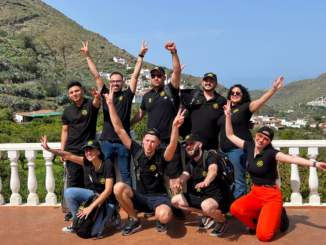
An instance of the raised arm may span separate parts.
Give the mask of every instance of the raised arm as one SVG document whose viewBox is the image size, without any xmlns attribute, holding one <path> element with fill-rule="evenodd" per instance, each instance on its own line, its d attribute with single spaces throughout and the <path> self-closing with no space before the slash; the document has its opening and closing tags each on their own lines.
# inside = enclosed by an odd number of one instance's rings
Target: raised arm
<svg viewBox="0 0 326 245">
<path fill-rule="evenodd" d="M 281 152 L 278 152 L 276 155 L 276 159 L 277 161 L 291 163 L 303 166 L 309 166 L 309 167 L 313 166 L 313 163 L 315 162 L 296 156 L 292 156 L 285 154 Z M 316 162 L 316 167 L 324 171 L 326 171 L 326 163 L 322 162 Z"/>
<path fill-rule="evenodd" d="M 229 99 L 227 102 L 227 105 L 224 105 L 223 107 L 226 119 L 225 128 L 226 126 L 226 135 L 228 139 L 238 147 L 238 148 L 243 149 L 244 141 L 235 135 L 234 136 L 233 129 L 231 121 L 231 102 Z"/>
<path fill-rule="evenodd" d="M 277 82 L 275 77 L 274 82 L 273 88 L 272 88 L 259 99 L 251 102 L 249 108 L 252 113 L 254 113 L 258 111 L 275 93 L 278 90 L 284 85 L 284 77 L 282 76 L 280 76 Z"/>
<path fill-rule="evenodd" d="M 182 189 L 182 184 L 188 180 L 191 176 L 188 172 L 184 171 L 176 180 L 174 185 L 170 186 L 170 189 Z"/>
<path fill-rule="evenodd" d="M 173 70 L 174 70 L 171 77 L 171 82 L 172 84 L 175 89 L 179 89 L 181 72 L 182 69 L 181 68 L 179 58 L 177 53 L 176 46 L 174 42 L 166 42 L 165 44 L 165 48 L 170 51 L 171 51 L 172 55 L 172 60 Z"/>
<path fill-rule="evenodd" d="M 170 140 L 170 142 L 165 151 L 164 156 L 164 157 L 167 162 L 171 160 L 173 157 L 178 143 L 179 131 L 180 126 L 183 124 L 184 120 L 184 115 L 186 111 L 185 109 L 182 113 L 182 109 L 180 108 L 177 115 L 174 120 L 173 122 L 171 135 Z"/>
<path fill-rule="evenodd" d="M 63 125 L 62 127 L 61 142 L 61 151 L 63 151 L 65 147 L 68 137 L 69 125 Z M 65 159 L 62 157 L 60 157 L 61 162 L 65 162 Z"/>
<path fill-rule="evenodd" d="M 119 117 L 116 111 L 115 107 L 113 103 L 113 95 L 114 93 L 112 85 L 111 84 L 110 90 L 110 94 L 104 94 L 107 104 L 109 108 L 110 117 L 115 131 L 126 148 L 130 150 L 131 143 L 132 141 L 131 139 L 125 130 Z"/>
<path fill-rule="evenodd" d="M 203 188 L 209 186 L 210 183 L 214 180 L 217 175 L 218 168 L 217 164 L 213 164 L 209 165 L 207 176 L 205 178 L 203 182 L 198 183 L 195 187 L 195 189 L 199 188 Z"/>
<path fill-rule="evenodd" d="M 135 65 L 135 67 L 130 83 L 130 88 L 133 94 L 134 93 L 136 92 L 137 83 L 140 72 L 142 66 L 143 58 L 147 51 L 148 51 L 148 46 L 147 48 L 148 42 L 145 45 L 144 43 L 145 41 L 143 40 L 141 49 L 139 53 L 139 56 Z"/>
<path fill-rule="evenodd" d="M 130 123 L 130 126 L 132 126 L 142 120 L 145 115 L 146 115 L 147 111 L 145 110 L 139 109 L 137 113 L 134 116 Z"/>
<path fill-rule="evenodd" d="M 102 100 L 100 92 L 94 90 L 96 89 L 92 88 L 93 92 L 91 91 L 88 92 L 94 97 L 93 104 L 94 107 L 99 108 L 101 105 Z"/>
<path fill-rule="evenodd" d="M 85 165 L 83 163 L 83 157 L 80 157 L 72 154 L 66 151 L 62 151 L 51 149 L 47 144 L 47 138 L 45 134 L 40 141 L 42 142 L 41 146 L 47 151 L 48 151 L 56 155 L 65 159 L 76 163 L 81 165 Z"/>
<path fill-rule="evenodd" d="M 103 89 L 104 84 L 103 80 L 94 63 L 89 53 L 88 46 L 88 40 L 86 43 L 86 46 L 84 42 L 82 42 L 83 46 L 80 50 L 86 58 L 89 67 L 91 72 L 95 79 L 97 86 L 98 91 L 101 93 L 102 87 Z"/>
</svg>

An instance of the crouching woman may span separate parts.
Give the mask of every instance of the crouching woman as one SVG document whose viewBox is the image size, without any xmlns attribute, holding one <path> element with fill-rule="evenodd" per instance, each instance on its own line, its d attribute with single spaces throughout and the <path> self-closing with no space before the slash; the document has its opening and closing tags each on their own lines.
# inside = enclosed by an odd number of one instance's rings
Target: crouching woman
<svg viewBox="0 0 326 245">
<path fill-rule="evenodd" d="M 72 187 L 66 189 L 64 194 L 68 205 L 72 213 L 73 217 L 77 216 L 86 219 L 93 209 L 107 199 L 107 223 L 111 217 L 115 207 L 116 201 L 113 191 L 113 186 L 115 182 L 115 173 L 114 166 L 111 162 L 104 159 L 104 155 L 101 151 L 99 143 L 94 140 L 88 140 L 82 148 L 84 149 L 85 153 L 84 157 L 77 156 L 65 151 L 61 151 L 52 149 L 47 145 L 47 138 L 45 134 L 41 140 L 42 144 L 41 145 L 44 149 L 67 160 L 83 165 L 88 168 L 89 177 L 91 184 L 91 188 L 88 189 Z M 96 236 L 100 228 L 101 223 L 103 219 L 103 210 L 102 208 L 92 228 L 92 237 Z M 88 207 L 82 209 L 77 213 L 77 211 L 81 203 L 94 194 L 94 193 L 98 193 L 99 197 Z M 71 225 L 62 229 L 63 234 L 73 233 L 73 225 Z"/>
<path fill-rule="evenodd" d="M 231 142 L 247 153 L 247 158 L 248 164 L 247 169 L 252 179 L 253 185 L 249 194 L 238 199 L 231 205 L 230 212 L 252 230 L 261 241 L 267 241 L 271 240 L 277 230 L 285 231 L 288 227 L 288 219 L 284 209 L 282 213 L 283 204 L 281 191 L 275 182 L 278 177 L 277 166 L 277 162 L 285 162 L 305 166 L 316 167 L 326 172 L 326 163 L 320 162 L 313 162 L 300 157 L 287 155 L 273 148 L 271 144 L 274 134 L 273 130 L 268 127 L 264 127 L 260 128 L 255 137 L 253 142 L 245 141 L 234 135 L 231 120 L 231 102 L 229 101 L 224 107 L 226 119 L 226 135 Z"/>
</svg>

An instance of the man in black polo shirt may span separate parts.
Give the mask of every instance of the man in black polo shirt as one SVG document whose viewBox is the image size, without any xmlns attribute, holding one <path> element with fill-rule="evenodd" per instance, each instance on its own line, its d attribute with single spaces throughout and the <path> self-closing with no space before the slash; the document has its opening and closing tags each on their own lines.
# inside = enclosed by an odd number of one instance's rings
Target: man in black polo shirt
<svg viewBox="0 0 326 245">
<path fill-rule="evenodd" d="M 108 103 L 111 119 L 116 132 L 125 146 L 130 150 L 133 157 L 135 165 L 136 183 L 137 191 L 131 188 L 127 185 L 121 182 L 117 183 L 114 188 L 114 192 L 118 201 L 129 216 L 130 218 L 128 226 L 122 232 L 123 235 L 130 235 L 142 229 L 140 222 L 135 212 L 135 209 L 140 212 L 155 212 L 156 222 L 156 231 L 161 232 L 166 231 L 166 224 L 171 218 L 172 213 L 171 209 L 172 207 L 164 185 L 163 173 L 170 160 L 172 159 L 176 148 L 178 144 L 178 129 L 182 124 L 184 120 L 183 114 L 180 109 L 172 124 L 171 139 L 169 144 L 165 150 L 155 148 L 160 144 L 160 132 L 154 128 L 147 130 L 143 139 L 143 147 L 136 142 L 132 140 L 125 130 L 116 112 L 113 102 L 113 96 L 111 95 L 105 95 Z"/>
<path fill-rule="evenodd" d="M 230 198 L 228 188 L 224 180 L 217 177 L 219 171 L 217 154 L 211 153 L 209 152 L 204 165 L 203 160 L 203 153 L 201 140 L 196 134 L 191 134 L 186 136 L 184 141 L 181 143 L 185 143 L 185 148 L 188 158 L 191 159 L 187 165 L 185 170 L 177 180 L 173 188 L 182 189 L 182 184 L 187 180 L 187 193 L 183 193 L 173 197 L 172 204 L 174 207 L 179 208 L 187 212 L 195 212 L 203 215 L 203 224 L 199 226 L 199 229 L 208 229 L 214 224 L 214 218 L 217 222 L 214 229 L 210 234 L 212 237 L 220 236 L 223 234 L 227 226 L 227 220 L 223 217 L 223 213 L 229 212 L 230 202 Z"/>
<path fill-rule="evenodd" d="M 189 89 L 181 90 L 182 98 L 186 105 L 188 105 L 188 110 L 190 115 L 191 125 L 186 131 L 190 132 L 199 136 L 201 140 L 203 150 L 218 149 L 218 138 L 220 130 L 217 124 L 218 119 L 224 114 L 223 107 L 226 103 L 226 99 L 219 94 L 215 92 L 215 89 L 218 85 L 217 80 L 217 76 L 213 73 L 205 73 L 202 83 L 203 90 L 200 91 L 198 96 L 194 96 L 197 90 L 193 89 Z"/>
<path fill-rule="evenodd" d="M 83 156 L 84 152 L 82 148 L 84 142 L 88 139 L 95 138 L 97 117 L 98 111 L 101 104 L 101 95 L 93 89 L 93 92 L 89 92 L 94 96 L 94 100 L 90 100 L 84 97 L 84 91 L 80 83 L 76 81 L 71 81 L 68 85 L 69 96 L 74 103 L 65 109 L 62 116 L 63 128 L 62 126 L 61 145 L 61 150 L 68 151 L 77 156 Z M 84 177 L 84 176 L 83 166 L 80 165 L 71 161 L 66 161 L 66 166 L 69 175 L 68 178 L 68 187 L 72 187 L 89 188 L 89 180 L 88 176 Z M 71 220 L 72 216 L 69 210 L 64 220 Z M 61 157 L 61 161 L 64 162 L 65 160 Z M 87 173 L 87 169 L 85 169 Z"/>
<path fill-rule="evenodd" d="M 172 98 L 169 98 L 164 88 L 164 82 L 166 78 L 164 68 L 155 66 L 151 71 L 151 81 L 153 89 L 145 94 L 142 101 L 140 109 L 135 115 L 131 122 L 131 126 L 140 121 L 146 114 L 148 112 L 147 128 L 155 128 L 160 132 L 161 138 L 161 142 L 160 147 L 165 150 L 170 142 L 170 138 L 173 121 L 177 113 L 179 105 L 179 87 L 181 71 L 181 67 L 174 42 L 165 42 L 165 48 L 170 51 L 171 51 L 173 67 L 174 71 L 171 77 L 171 83 L 166 85 L 171 92 Z M 176 178 L 182 173 L 181 148 L 179 143 L 173 158 L 164 173 L 170 178 L 170 185 L 173 185 Z M 171 194 L 176 195 L 178 190 L 173 189 Z"/>
<path fill-rule="evenodd" d="M 100 138 L 101 144 L 101 149 L 105 156 L 105 159 L 110 161 L 113 163 L 116 156 L 118 157 L 119 168 L 121 173 L 122 181 L 131 187 L 130 168 L 130 151 L 124 146 L 113 128 L 107 104 L 104 95 L 110 92 L 104 83 L 102 78 L 97 70 L 95 65 L 92 60 L 88 50 L 88 42 L 86 42 L 86 46 L 83 41 L 83 48 L 80 49 L 86 58 L 90 69 L 95 79 L 98 90 L 101 94 L 103 99 L 103 107 L 104 121 L 103 130 Z M 123 75 L 118 72 L 111 73 L 110 82 L 114 88 L 114 104 L 118 114 L 128 135 L 130 136 L 130 115 L 132 102 L 136 89 L 137 83 L 141 68 L 144 56 L 148 50 L 147 46 L 148 42 L 145 45 L 143 41 L 139 56 L 135 65 L 135 69 L 130 82 L 129 88 L 123 92 L 122 89 L 125 83 L 123 80 Z"/>
</svg>

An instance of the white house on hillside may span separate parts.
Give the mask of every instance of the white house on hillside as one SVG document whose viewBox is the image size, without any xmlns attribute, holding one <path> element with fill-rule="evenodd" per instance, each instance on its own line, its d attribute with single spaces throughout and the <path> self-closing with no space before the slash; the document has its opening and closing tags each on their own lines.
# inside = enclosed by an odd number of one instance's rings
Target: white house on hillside
<svg viewBox="0 0 326 245">
<path fill-rule="evenodd" d="M 119 63 L 125 65 L 127 64 L 126 60 L 122 58 L 118 57 L 113 57 L 113 61 L 116 63 Z"/>
</svg>

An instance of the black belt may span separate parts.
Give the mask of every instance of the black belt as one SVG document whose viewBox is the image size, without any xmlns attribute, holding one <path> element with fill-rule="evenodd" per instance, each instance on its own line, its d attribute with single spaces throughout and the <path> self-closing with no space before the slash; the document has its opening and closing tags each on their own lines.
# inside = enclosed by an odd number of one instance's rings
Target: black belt
<svg viewBox="0 0 326 245">
<path fill-rule="evenodd" d="M 257 187 L 261 187 L 270 188 L 277 189 L 276 184 L 277 183 L 273 183 L 271 184 L 255 184 L 253 185 Z"/>
</svg>

